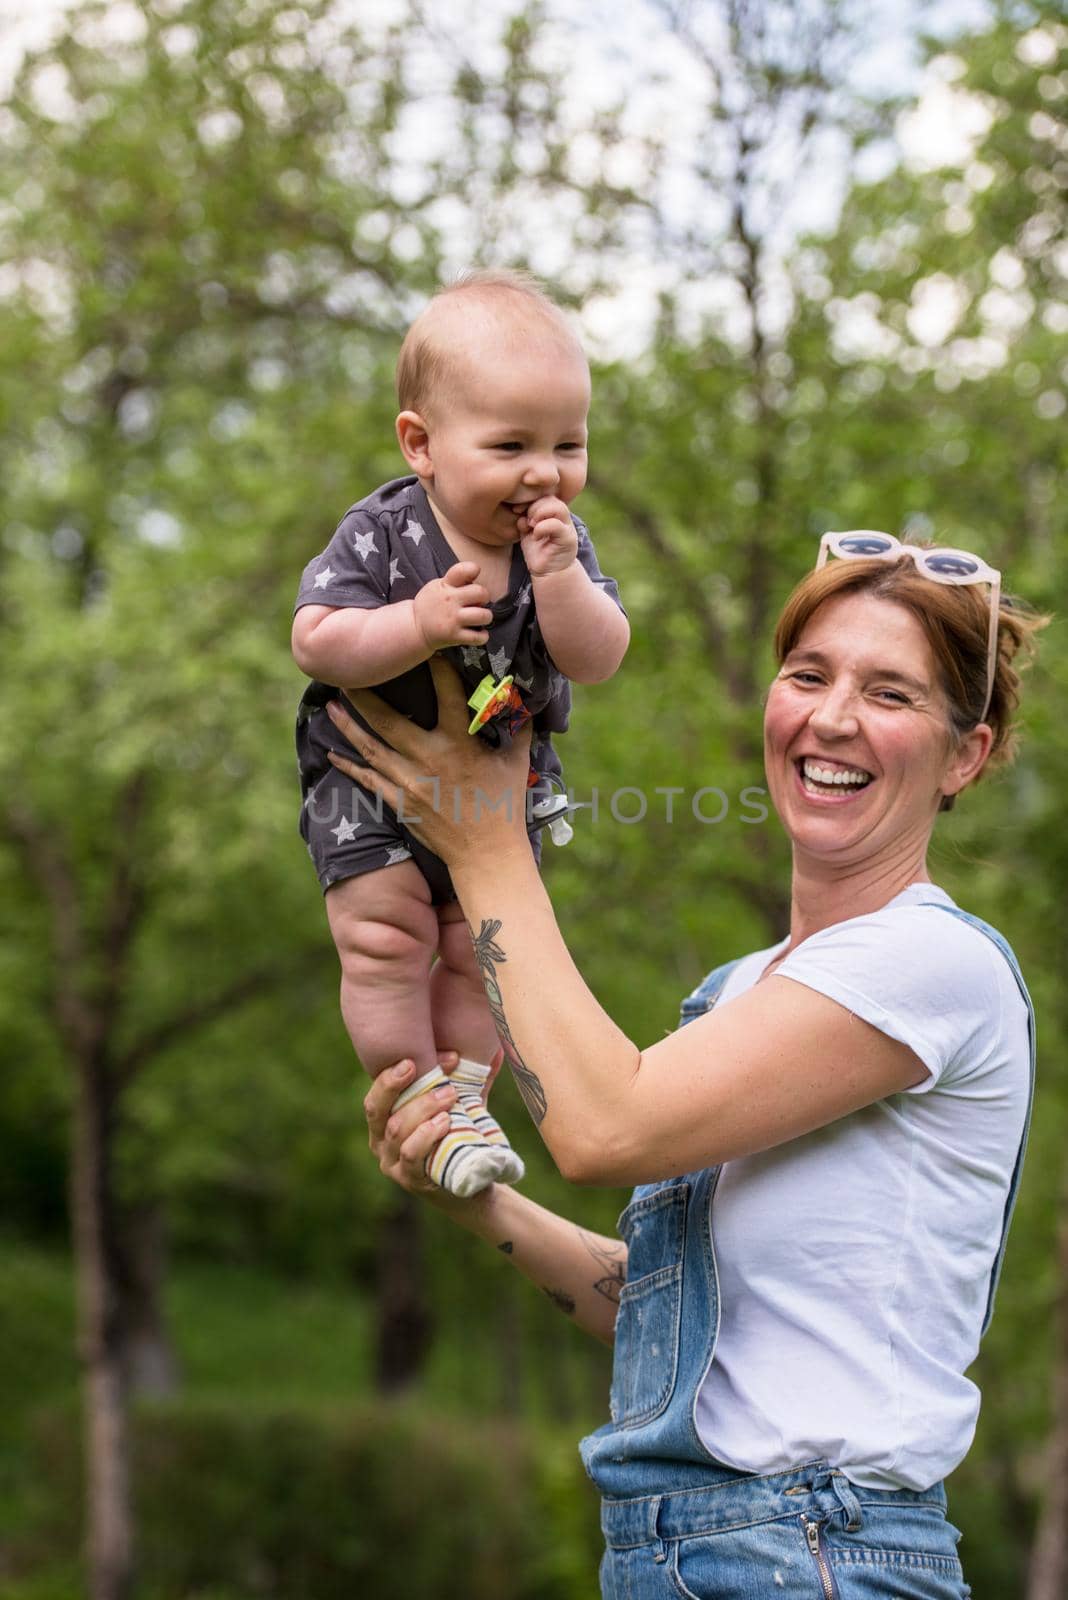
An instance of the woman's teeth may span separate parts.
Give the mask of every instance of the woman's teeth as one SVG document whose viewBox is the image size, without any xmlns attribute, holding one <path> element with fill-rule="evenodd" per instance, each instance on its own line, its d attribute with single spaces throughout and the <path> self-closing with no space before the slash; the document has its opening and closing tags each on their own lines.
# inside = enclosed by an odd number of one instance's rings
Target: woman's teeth
<svg viewBox="0 0 1068 1600">
<path fill-rule="evenodd" d="M 839 792 L 849 788 L 857 789 L 866 786 L 871 780 L 871 774 L 855 769 L 838 769 L 822 766 L 811 760 L 805 760 L 802 764 L 802 776 L 804 787 L 810 792 L 821 794 Z"/>
</svg>

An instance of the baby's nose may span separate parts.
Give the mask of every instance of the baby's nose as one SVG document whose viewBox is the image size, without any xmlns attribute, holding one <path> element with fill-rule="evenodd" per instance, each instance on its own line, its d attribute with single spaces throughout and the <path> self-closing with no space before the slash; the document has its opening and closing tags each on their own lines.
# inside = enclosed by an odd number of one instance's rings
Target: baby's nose
<svg viewBox="0 0 1068 1600">
<path fill-rule="evenodd" d="M 559 480 L 559 470 L 554 457 L 550 454 L 538 454 L 531 458 L 524 473 L 524 480 L 532 485 L 543 485 L 554 486 Z"/>
</svg>

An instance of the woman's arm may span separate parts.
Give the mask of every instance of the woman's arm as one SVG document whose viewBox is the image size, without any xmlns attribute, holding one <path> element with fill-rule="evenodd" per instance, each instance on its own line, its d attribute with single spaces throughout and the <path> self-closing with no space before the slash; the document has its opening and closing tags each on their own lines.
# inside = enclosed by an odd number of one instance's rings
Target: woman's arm
<svg viewBox="0 0 1068 1600">
<path fill-rule="evenodd" d="M 526 752 L 518 746 L 506 754 L 476 749 L 457 735 L 465 714 L 461 690 L 450 668 L 434 662 L 440 724 L 426 734 L 365 693 L 356 697 L 359 708 L 393 748 L 387 749 L 340 713 L 335 720 L 378 773 L 363 776 L 395 803 L 399 786 L 411 811 L 426 794 L 426 774 L 438 776 L 444 798 L 439 810 L 423 806 L 422 836 L 446 861 L 473 936 L 491 1009 L 523 1098 L 562 1173 L 574 1182 L 612 1185 L 651 1181 L 775 1146 L 921 1081 L 927 1071 L 910 1049 L 814 991 L 779 975 L 642 1052 L 610 1019 L 587 988 L 562 939 L 526 840 L 521 804 L 500 805 L 504 792 L 520 795 L 526 774 Z"/>
<path fill-rule="evenodd" d="M 448 1087 L 415 1099 L 393 1113 L 394 1100 L 412 1079 L 412 1063 L 402 1063 L 377 1077 L 364 1100 L 371 1148 L 383 1172 L 408 1191 L 427 1198 L 461 1226 L 498 1249 L 514 1267 L 580 1327 L 608 1344 L 612 1343 L 619 1295 L 625 1278 L 627 1248 L 621 1240 L 594 1234 L 542 1207 L 510 1187 L 496 1184 L 469 1200 L 460 1200 L 430 1182 L 425 1175 L 425 1160 L 447 1127 Z M 446 1070 L 456 1059 L 446 1057 Z"/>
</svg>

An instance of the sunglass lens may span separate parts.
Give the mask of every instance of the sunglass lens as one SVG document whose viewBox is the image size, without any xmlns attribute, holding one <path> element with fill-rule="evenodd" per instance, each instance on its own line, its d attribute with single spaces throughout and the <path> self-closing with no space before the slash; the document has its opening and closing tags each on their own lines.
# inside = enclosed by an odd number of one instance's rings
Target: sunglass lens
<svg viewBox="0 0 1068 1600">
<path fill-rule="evenodd" d="M 945 552 L 935 552 L 924 557 L 923 564 L 924 568 L 933 574 L 949 576 L 972 577 L 979 571 L 979 561 L 964 554 Z"/>
<path fill-rule="evenodd" d="M 836 542 L 835 547 L 840 555 L 861 557 L 885 554 L 893 548 L 893 543 L 888 537 L 872 534 L 842 536 Z"/>
</svg>

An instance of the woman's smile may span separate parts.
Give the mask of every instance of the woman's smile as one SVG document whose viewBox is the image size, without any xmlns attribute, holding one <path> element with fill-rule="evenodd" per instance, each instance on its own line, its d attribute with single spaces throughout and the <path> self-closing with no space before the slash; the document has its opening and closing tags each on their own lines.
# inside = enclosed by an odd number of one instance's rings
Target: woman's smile
<svg viewBox="0 0 1068 1600">
<path fill-rule="evenodd" d="M 852 802 L 875 781 L 872 773 L 855 766 L 846 765 L 829 758 L 803 756 L 796 759 L 795 766 L 801 787 L 807 796 L 822 804 L 839 804 Z"/>
</svg>

